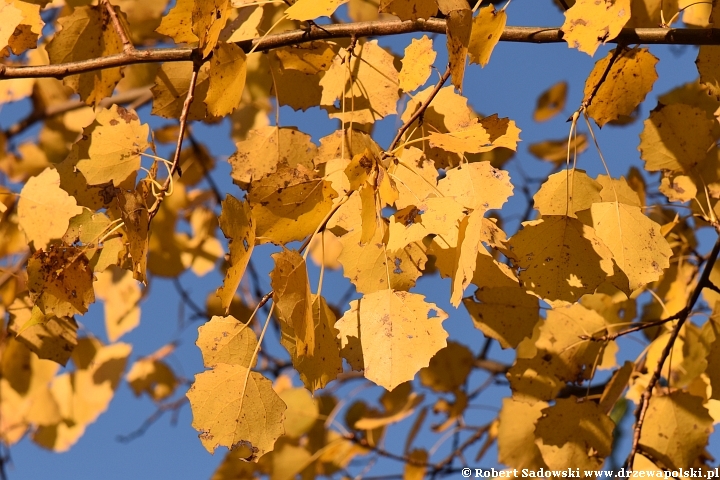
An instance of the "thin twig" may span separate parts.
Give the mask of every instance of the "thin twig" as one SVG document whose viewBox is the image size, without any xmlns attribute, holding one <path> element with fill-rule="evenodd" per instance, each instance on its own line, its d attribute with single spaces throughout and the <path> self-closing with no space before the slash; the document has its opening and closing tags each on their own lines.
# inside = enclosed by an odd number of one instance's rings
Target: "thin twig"
<svg viewBox="0 0 720 480">
<path fill-rule="evenodd" d="M 566 11 L 570 8 L 566 2 L 566 0 L 558 0 L 561 5 Z"/>
<path fill-rule="evenodd" d="M 703 289 L 707 287 L 710 275 L 720 252 L 720 230 L 718 237 L 704 267 L 702 274 L 689 299 L 686 306 L 682 311 L 661 354 L 660 358 L 652 376 L 642 394 L 638 405 L 635 412 L 636 420 L 633 433 L 632 447 L 629 455 L 625 463 L 627 470 L 631 471 L 634 463 L 634 458 L 638 451 L 642 429 L 653 391 L 661 376 L 663 367 L 678 337 L 680 331 L 685 322 L 688 318 L 700 296 Z"/>
<path fill-rule="evenodd" d="M 134 52 L 135 48 L 128 36 L 128 35 L 124 27 L 121 23 L 112 5 L 109 0 L 101 0 L 105 7 L 111 19 L 112 24 L 116 32 L 120 38 L 123 44 L 123 51 L 128 54 Z"/>
<path fill-rule="evenodd" d="M 218 205 L 222 204 L 223 197 L 221 192 L 219 188 L 211 176 L 209 171 L 206 165 L 202 161 L 198 161 L 203 172 L 203 177 L 207 182 L 213 194 Z M 202 151 L 199 142 L 195 138 L 189 130 L 188 132 L 188 138 L 190 142 L 194 152 L 197 157 L 200 158 Z"/>
<path fill-rule="evenodd" d="M 202 65 L 202 61 L 195 61 L 187 95 L 183 106 L 179 121 L 180 123 L 178 137 L 175 151 L 168 176 L 161 188 L 155 203 L 148 212 L 150 223 L 159 210 L 161 204 L 173 180 L 174 173 L 179 172 L 182 146 L 187 126 L 190 107 L 194 98 L 194 92 L 196 85 L 199 72 Z"/>
<path fill-rule="evenodd" d="M 622 331 L 604 335 L 597 337 L 590 335 L 581 335 L 578 337 L 582 340 L 605 343 L 616 340 L 619 337 L 642 330 L 659 326 L 669 322 L 677 320 L 687 313 L 686 307 L 675 314 L 667 318 L 655 321 L 647 322 L 640 324 Z"/>
<path fill-rule="evenodd" d="M 391 153 L 396 147 L 402 137 L 414 121 L 422 118 L 422 117 L 429 106 L 450 76 L 451 70 L 449 65 L 445 72 L 440 79 L 433 90 L 428 97 L 407 121 L 401 126 L 387 151 Z"/>
<path fill-rule="evenodd" d="M 167 412 L 169 411 L 173 412 L 178 410 L 188 402 L 188 398 L 183 396 L 177 400 L 167 403 L 159 405 L 155 412 L 143 422 L 139 428 L 126 435 L 119 435 L 115 438 L 118 442 L 125 443 L 132 441 L 141 436 L 156 422 Z"/>
<path fill-rule="evenodd" d="M 302 29 L 269 35 L 261 39 L 244 40 L 235 43 L 246 52 L 255 51 L 264 51 L 326 39 L 336 38 L 392 36 L 405 33 L 424 32 L 444 34 L 446 30 L 446 22 L 442 19 L 419 19 L 405 21 L 389 20 L 330 25 L 308 32 Z M 71 75 L 141 63 L 150 63 L 191 61 L 199 54 L 196 50 L 188 48 L 152 48 L 143 50 L 136 50 L 87 60 L 50 65 L 32 66 L 12 66 L 0 65 L 0 79 L 51 77 L 61 79 Z M 626 28 L 616 38 L 606 43 L 637 44 L 712 45 L 720 45 L 720 29 L 704 29 Z M 546 44 L 563 42 L 563 33 L 559 28 L 547 27 L 516 27 L 510 26 L 505 29 L 499 41 Z"/>
</svg>

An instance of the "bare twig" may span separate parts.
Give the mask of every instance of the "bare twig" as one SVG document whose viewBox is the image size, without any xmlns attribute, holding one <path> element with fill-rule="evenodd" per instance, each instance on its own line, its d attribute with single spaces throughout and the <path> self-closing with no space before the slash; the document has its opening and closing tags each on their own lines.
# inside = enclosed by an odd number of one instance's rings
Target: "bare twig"
<svg viewBox="0 0 720 480">
<path fill-rule="evenodd" d="M 139 428 L 126 435 L 117 435 L 116 440 L 122 443 L 127 443 L 134 440 L 142 435 L 167 412 L 173 412 L 177 411 L 189 402 L 187 397 L 183 396 L 177 400 L 167 403 L 159 405 L 154 413 L 143 422 Z"/>
<path fill-rule="evenodd" d="M 640 398 L 640 400 L 635 412 L 636 421 L 633 432 L 633 439 L 630 453 L 625 463 L 627 469 L 632 470 L 634 462 L 634 458 L 638 451 L 641 434 L 644 421 L 654 389 L 658 382 L 661 376 L 663 367 L 665 362 L 669 356 L 681 329 L 685 322 L 688 318 L 700 296 L 702 290 L 708 286 L 709 277 L 720 252 L 720 233 L 704 266 L 702 274 L 689 299 L 686 306 L 682 311 L 661 354 L 659 361 L 649 381 Z"/>
<path fill-rule="evenodd" d="M 392 153 L 392 152 L 396 147 L 403 135 L 411 125 L 414 122 L 419 119 L 421 121 L 422 117 L 429 106 L 450 76 L 451 70 L 449 66 L 436 85 L 434 89 L 413 115 L 402 125 L 388 148 L 388 152 Z"/>
<path fill-rule="evenodd" d="M 659 326 L 672 321 L 680 319 L 683 315 L 687 315 L 686 310 L 687 306 L 677 313 L 664 319 L 643 323 L 619 332 L 604 335 L 597 337 L 590 335 L 583 335 L 579 336 L 580 339 L 589 341 L 605 343 L 616 340 L 619 337 L 642 330 Z"/>
<path fill-rule="evenodd" d="M 260 39 L 245 40 L 237 43 L 246 53 L 252 51 L 265 51 L 329 38 L 377 37 L 416 32 L 445 33 L 446 24 L 444 19 L 420 19 L 412 21 L 389 20 L 328 25 L 321 29 L 314 29 L 310 32 L 301 29 L 270 35 Z M 61 79 L 68 76 L 104 69 L 143 63 L 191 61 L 199 54 L 196 50 L 188 48 L 153 48 L 144 50 L 138 50 L 81 61 L 51 65 L 35 66 L 12 66 L 0 65 L 0 79 L 51 77 Z M 619 35 L 607 43 L 635 44 L 720 45 L 720 29 L 687 29 L 640 28 L 636 29 L 623 29 Z M 500 40 L 507 42 L 542 43 L 558 43 L 563 41 L 563 33 L 559 28 L 545 27 L 511 27 L 505 28 Z"/>
<path fill-rule="evenodd" d="M 112 5 L 109 0 L 101 0 L 105 7 L 110 17 L 113 27 L 120 38 L 123 44 L 123 51 L 126 53 L 131 53 L 135 51 L 135 48 L 128 36 L 128 35 L 124 27 L 120 21 Z"/>
<path fill-rule="evenodd" d="M 202 61 L 195 61 L 187 95 L 183 106 L 179 121 L 180 123 L 178 137 L 175 151 L 168 176 L 163 184 L 155 203 L 148 212 L 150 223 L 159 210 L 161 204 L 173 180 L 174 173 L 179 172 L 180 164 L 180 159 L 183 141 L 187 126 L 190 107 L 194 98 L 194 92 L 196 85 L 199 72 L 202 65 Z"/>
</svg>

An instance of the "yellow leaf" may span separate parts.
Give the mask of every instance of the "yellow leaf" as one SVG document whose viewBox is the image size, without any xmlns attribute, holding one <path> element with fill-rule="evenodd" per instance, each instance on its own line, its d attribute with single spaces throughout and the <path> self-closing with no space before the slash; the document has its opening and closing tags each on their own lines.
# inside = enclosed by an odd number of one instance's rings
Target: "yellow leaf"
<svg viewBox="0 0 720 480">
<path fill-rule="evenodd" d="M 447 197 L 453 198 L 464 207 L 475 210 L 499 209 L 513 193 L 513 186 L 510 182 L 510 178 L 507 172 L 493 168 L 487 161 L 458 166 L 446 171 L 446 176 L 438 182 L 438 190 Z"/>
<path fill-rule="evenodd" d="M 89 262 L 81 248 L 61 246 L 52 243 L 46 251 L 38 249 L 28 261 L 27 271 L 28 277 L 28 289 L 34 302 L 46 315 L 51 313 L 62 317 L 69 317 L 75 314 L 84 314 L 95 299 L 92 283 L 93 279 L 93 273 L 89 266 Z"/>
<path fill-rule="evenodd" d="M 437 195 L 437 181 L 439 174 L 432 160 L 426 158 L 421 150 L 414 147 L 409 147 L 398 153 L 398 161 L 389 163 L 388 171 L 396 186 L 398 193 L 398 198 L 395 202 L 395 206 L 398 210 L 414 205 L 426 199 L 432 194 Z"/>
<path fill-rule="evenodd" d="M 60 188 L 60 178 L 58 172 L 53 169 L 46 169 L 39 175 L 28 180 L 20 193 L 20 199 L 18 203 L 18 217 L 19 225 L 25 233 L 28 243 L 32 242 L 35 248 L 45 248 L 50 240 L 61 238 L 67 229 L 71 218 L 83 212 L 82 208 L 78 206 L 74 198 L 70 196 Z"/>
<path fill-rule="evenodd" d="M 3 19 L 2 25 L 0 27 L 0 50 L 5 48 L 8 44 L 15 30 L 20 24 L 24 17 L 22 10 L 13 5 L 13 3 L 8 3 L 4 0 L 0 7 L 0 14 Z"/>
<path fill-rule="evenodd" d="M 686 202 L 691 200 L 696 197 L 698 191 L 697 186 L 691 177 L 683 175 L 679 175 L 672 178 L 664 177 L 663 178 L 659 187 L 659 191 L 665 195 L 672 202 Z"/>
<path fill-rule="evenodd" d="M 83 61 L 99 58 L 123 52 L 122 42 L 113 27 L 107 11 L 104 5 L 96 6 L 80 6 L 74 9 L 70 15 L 62 17 L 57 21 L 62 27 L 47 45 L 47 50 L 51 64 Z M 85 103 L 96 106 L 106 97 L 111 96 L 116 85 L 122 77 L 120 68 L 108 68 L 65 77 L 64 84 L 77 92 Z M 114 10 L 121 24 L 127 32 L 129 28 L 124 13 L 116 6 Z"/>
<path fill-rule="evenodd" d="M 230 0 L 205 0 L 201 1 L 195 1 L 192 10 L 191 18 L 192 22 L 192 32 L 196 35 L 199 40 L 199 46 L 202 50 L 202 54 L 203 58 L 207 57 L 214 49 L 217 44 L 220 34 L 226 23 L 230 15 L 232 8 Z"/>
<path fill-rule="evenodd" d="M 365 244 L 361 243 L 362 230 L 358 228 L 340 238 L 344 248 L 338 258 L 343 267 L 343 275 L 355 285 L 358 292 L 367 294 L 390 288 L 397 290 L 407 290 L 413 287 L 418 277 L 422 274 L 427 258 L 422 248 L 415 243 L 411 243 L 401 250 L 390 252 L 387 248 L 383 240 L 386 228 L 383 223 L 383 227 L 377 229 L 373 238 Z"/>
<path fill-rule="evenodd" d="M 310 257 L 317 266 L 324 266 L 324 268 L 334 270 L 341 268 L 341 265 L 338 260 L 338 256 L 342 250 L 342 245 L 337 237 L 329 230 L 325 229 L 312 239 L 308 247 Z"/>
<path fill-rule="evenodd" d="M 139 304 L 142 297 L 142 293 L 137 283 L 130 271 L 116 267 L 111 268 L 97 275 L 97 280 L 94 285 L 96 296 L 104 302 L 106 332 L 109 340 L 114 342 L 123 335 L 137 327 L 140 322 L 140 311 Z"/>
<path fill-rule="evenodd" d="M 615 371 L 612 376 L 603 392 L 599 405 L 604 413 L 610 414 L 616 403 L 621 396 L 627 386 L 635 367 L 634 362 L 626 361 L 623 366 Z"/>
<path fill-rule="evenodd" d="M 493 50 L 499 41 L 506 24 L 507 16 L 504 10 L 496 11 L 494 5 L 490 5 L 480 9 L 479 14 L 473 19 L 472 26 L 472 32 L 469 45 L 469 49 L 470 61 L 484 67 L 489 61 Z"/>
<path fill-rule="evenodd" d="M 140 154 L 144 152 L 149 146 L 147 139 L 149 128 L 147 124 L 141 124 L 135 112 L 129 111 L 118 105 L 114 105 L 110 108 L 99 112 L 95 121 L 88 127 L 83 130 L 83 138 L 77 143 L 78 158 L 77 169 L 81 171 L 89 185 L 96 185 L 111 182 L 115 185 L 119 185 L 131 175 L 139 169 L 141 162 Z"/>
<path fill-rule="evenodd" d="M 179 118 L 189 89 L 193 66 L 191 62 L 170 62 L 162 64 L 158 71 L 152 88 L 153 100 L 152 114 L 165 118 Z M 194 93 L 194 99 L 190 107 L 188 120 L 204 120 L 208 114 L 207 107 L 204 102 L 209 88 L 209 72 L 210 66 L 208 62 L 201 67 L 199 72 Z"/>
<path fill-rule="evenodd" d="M 354 423 L 354 429 L 371 430 L 383 427 L 397 423 L 414 414 L 416 407 L 422 403 L 424 396 L 413 392 L 406 396 L 405 401 L 381 415 L 375 415 L 361 418 Z M 390 393 L 393 394 L 398 390 L 397 388 Z"/>
<path fill-rule="evenodd" d="M 229 240 L 230 265 L 226 272 L 222 287 L 218 288 L 216 295 L 220 298 L 222 309 L 228 310 L 241 281 L 255 246 L 255 224 L 252 218 L 248 202 L 242 202 L 228 194 L 226 198 L 222 203 L 222 211 L 218 221 L 225 236 Z"/>
<path fill-rule="evenodd" d="M 284 12 L 290 19 L 303 21 L 312 20 L 322 16 L 330 17 L 339 6 L 347 2 L 349 0 L 299 0 L 290 7 Z"/>
<path fill-rule="evenodd" d="M 540 122 L 546 121 L 552 118 L 556 115 L 562 112 L 565 107 L 568 87 L 567 82 L 562 81 L 557 83 L 542 93 L 538 99 L 534 114 L 534 120 Z M 565 152 L 561 158 L 565 158 Z"/>
<path fill-rule="evenodd" d="M 405 54 L 402 63 L 402 68 L 399 74 L 399 85 L 401 90 L 408 92 L 415 90 L 424 84 L 428 79 L 431 73 L 431 68 L 436 58 L 437 54 L 433 48 L 433 42 L 425 35 L 419 39 L 412 39 L 411 43 L 405 49 Z"/>
<path fill-rule="evenodd" d="M 684 468 L 695 463 L 705 450 L 710 433 L 713 431 L 712 420 L 700 397 L 681 391 L 674 391 L 668 395 L 662 396 L 654 395 L 650 400 L 644 423 L 640 446 L 653 452 L 653 457 L 658 459 L 664 465 L 671 469 Z"/>
<path fill-rule="evenodd" d="M 423 465 L 427 463 L 429 458 L 427 450 L 422 449 L 416 449 L 409 452 L 407 455 L 410 461 L 406 463 L 403 476 L 403 480 L 424 480 L 426 469 Z"/>
<path fill-rule="evenodd" d="M 271 255 L 276 265 L 271 274 L 271 285 L 274 292 L 273 299 L 279 311 L 280 318 L 293 329 L 296 339 L 296 354 L 298 358 L 307 355 L 313 356 L 316 343 L 313 312 L 312 305 L 313 301 L 309 283 L 306 264 L 304 259 L 298 252 L 284 249 L 282 251 Z"/>
<path fill-rule="evenodd" d="M 145 182 L 138 184 L 137 190 L 131 191 L 120 190 L 117 201 L 127 238 L 128 248 L 133 267 L 133 277 L 145 284 L 146 277 L 149 227 L 149 215 L 146 201 L 149 188 Z"/>
<path fill-rule="evenodd" d="M 402 383 L 413 379 L 416 373 L 423 367 L 428 366 L 430 359 L 442 348 L 446 346 L 447 333 L 442 327 L 442 321 L 447 318 L 447 314 L 435 305 L 424 301 L 424 295 L 388 290 L 379 290 L 351 303 L 356 304 L 357 314 L 346 315 L 338 320 L 337 327 L 341 332 L 351 324 L 359 324 L 358 328 L 364 361 L 364 371 L 365 377 L 388 390 L 392 390 Z"/>
<path fill-rule="evenodd" d="M 577 219 L 576 212 L 589 209 L 593 203 L 602 201 L 600 193 L 603 188 L 601 184 L 590 178 L 583 170 L 576 169 L 563 171 L 550 175 L 547 180 L 533 197 L 535 209 L 539 211 L 541 215 L 567 215 Z"/>
<path fill-rule="evenodd" d="M 210 60 L 209 83 L 207 95 L 204 101 L 208 108 L 208 113 L 213 116 L 223 117 L 236 110 L 240 105 L 245 84 L 247 69 L 245 52 L 235 44 L 221 43 L 216 47 Z"/>
<path fill-rule="evenodd" d="M 175 4 L 162 19 L 155 31 L 160 34 L 169 36 L 177 43 L 193 43 L 198 42 L 198 37 L 193 31 L 192 14 L 195 4 L 195 0 L 177 0 Z"/>
<path fill-rule="evenodd" d="M 402 20 L 415 20 L 419 18 L 429 18 L 437 14 L 438 8 L 436 0 L 380 0 L 379 12 L 390 13 L 397 16 Z"/>
<path fill-rule="evenodd" d="M 592 204 L 591 211 L 593 226 L 599 239 L 609 248 L 616 263 L 629 279 L 629 289 L 633 291 L 649 283 L 658 279 L 669 265 L 669 259 L 672 255 L 672 250 L 660 230 L 660 226 L 643 214 L 640 208 L 622 203 L 610 202 Z"/>
<path fill-rule="evenodd" d="M 318 400 L 314 399 L 309 391 L 304 388 L 290 388 L 279 393 L 280 397 L 287 406 L 284 422 L 285 432 L 285 437 L 298 438 L 307 433 L 311 429 L 318 418 L 319 414 L 318 407 Z"/>
<path fill-rule="evenodd" d="M 319 82 L 323 89 L 320 106 L 328 111 L 330 118 L 338 118 L 344 123 L 370 124 L 387 116 L 397 113 L 397 103 L 399 99 L 398 72 L 393 55 L 378 45 L 376 39 L 356 46 L 355 53 L 350 60 L 343 63 L 341 56 L 336 56 L 332 65 Z M 335 105 L 339 99 L 339 106 Z"/>
<path fill-rule="evenodd" d="M 126 380 L 136 397 L 143 393 L 147 394 L 156 402 L 160 401 L 172 395 L 179 382 L 172 370 L 166 363 L 160 360 L 149 358 L 144 358 L 136 361 L 132 366 L 126 376 Z"/>
<path fill-rule="evenodd" d="M 277 171 L 278 167 L 283 166 L 294 167 L 300 164 L 309 169 L 313 169 L 313 159 L 317 154 L 317 149 L 310 136 L 292 127 L 286 127 L 266 126 L 266 127 L 249 131 L 246 139 L 236 144 L 237 151 L 228 160 L 232 168 L 232 179 L 242 188 L 247 189 L 250 184 Z"/>
<path fill-rule="evenodd" d="M 40 358 L 49 360 L 65 366 L 77 343 L 77 334 L 78 326 L 73 317 L 58 317 L 54 315 L 45 315 L 38 306 L 30 306 L 30 300 L 26 297 L 23 299 L 17 298 L 9 308 L 10 315 L 9 332 L 13 333 L 17 339 Z"/>
<path fill-rule="evenodd" d="M 389 251 L 394 252 L 413 242 L 420 241 L 428 235 L 433 234 L 442 236 L 446 241 L 454 246 L 456 242 L 460 220 L 466 215 L 463 207 L 452 198 L 440 197 L 441 198 L 432 197 L 417 205 L 400 210 L 390 217 L 389 229 L 389 239 L 387 245 Z"/>
<path fill-rule="evenodd" d="M 530 145 L 528 149 L 537 158 L 550 162 L 560 163 L 565 162 L 568 157 L 568 143 L 566 138 L 562 140 L 548 140 Z M 579 134 L 571 139 L 569 151 L 571 159 L 575 153 L 579 154 L 587 150 L 588 145 L 586 134 Z"/>
<path fill-rule="evenodd" d="M 657 79 L 657 73 L 654 67 L 659 60 L 645 48 L 623 50 L 618 56 L 608 72 L 607 67 L 611 59 L 615 55 L 615 51 L 609 52 L 607 56 L 596 63 L 585 84 L 584 95 L 586 100 L 590 97 L 600 83 L 600 87 L 587 110 L 588 115 L 593 118 L 600 127 L 623 116 L 631 115 L 652 89 L 654 83 Z M 601 82 L 603 75 L 607 75 L 605 79 Z"/>
<path fill-rule="evenodd" d="M 570 48 L 575 48 L 592 56 L 600 45 L 615 38 L 630 18 L 631 14 L 630 6 L 631 0 L 578 0 L 570 9 L 565 12 L 565 21 L 561 29 L 564 34 L 564 39 Z"/>
<path fill-rule="evenodd" d="M 420 382 L 425 386 L 430 388 L 437 392 L 453 392 L 462 387 L 473 368 L 475 361 L 474 355 L 466 346 L 452 341 L 448 341 L 447 346 L 439 351 L 430 361 L 429 366 L 420 370 L 419 375 Z"/>
<path fill-rule="evenodd" d="M 450 302 L 456 308 L 460 304 L 464 291 L 469 285 L 474 275 L 475 268 L 478 255 L 489 255 L 481 243 L 484 237 L 483 226 L 483 222 L 484 210 L 475 210 L 461 220 L 458 232 L 457 247 L 455 251 L 455 258 L 452 276 L 452 290 Z"/>
<path fill-rule="evenodd" d="M 447 45 L 451 75 L 451 80 L 454 86 L 458 91 L 462 92 L 462 83 L 465 71 L 466 61 L 471 35 L 473 25 L 472 12 L 466 5 L 461 9 L 453 9 L 447 13 L 446 27 Z"/>
<path fill-rule="evenodd" d="M 192 427 L 201 432 L 200 439 L 203 445 L 212 454 L 218 446 L 232 447 L 239 444 L 246 446 L 251 452 L 246 461 L 256 461 L 263 455 L 272 450 L 276 441 L 284 432 L 283 419 L 286 406 L 273 389 L 270 381 L 257 372 L 248 372 L 247 366 L 218 364 L 211 370 L 195 375 L 195 380 L 187 393 L 193 413 Z"/>
<path fill-rule="evenodd" d="M 708 89 L 708 93 L 714 96 L 715 98 L 720 99 L 720 70 L 717 63 L 720 61 L 720 47 L 711 45 L 700 45 L 698 55 L 696 61 L 697 68 L 700 76 L 700 83 Z"/>
<path fill-rule="evenodd" d="M 211 367 L 220 364 L 237 365 L 250 368 L 255 367 L 256 360 L 253 355 L 257 346 L 257 338 L 253 330 L 233 316 L 223 317 L 214 315 L 208 322 L 200 326 L 198 330 L 198 337 L 196 344 L 202 353 L 204 366 Z"/>
<path fill-rule="evenodd" d="M 497 340 L 503 349 L 511 347 L 515 349 L 523 339 L 531 337 L 534 328 L 540 319 L 538 299 L 517 286 L 499 287 L 479 288 L 475 293 L 475 297 L 479 302 L 472 297 L 463 298 L 463 303 L 469 312 L 475 326 L 487 337 Z"/>
<path fill-rule="evenodd" d="M 296 240 L 300 240 L 313 233 L 332 207 L 333 200 L 337 195 L 331 187 L 329 183 L 315 173 L 298 164 L 295 168 L 289 167 L 282 167 L 273 175 L 268 176 L 252 184 L 247 196 L 256 225 L 256 243 L 266 243 L 285 244 Z"/>
<path fill-rule="evenodd" d="M 548 468 L 560 470 L 571 469 L 599 469 L 612 450 L 614 423 L 600 408 L 596 402 L 580 402 L 575 396 L 564 399 L 557 399 L 554 405 L 549 406 L 542 410 L 542 415 L 537 421 L 535 432 L 537 445 Z"/>
<path fill-rule="evenodd" d="M 509 245 L 517 259 L 516 264 L 521 268 L 520 279 L 524 287 L 553 305 L 560 305 L 574 302 L 584 294 L 591 293 L 613 273 L 612 254 L 593 229 L 572 218 L 563 216 L 549 216 L 542 219 L 524 223 L 523 229 L 510 239 Z"/>
<path fill-rule="evenodd" d="M 481 123 L 475 123 L 458 131 L 446 133 L 441 133 L 431 132 L 429 136 L 430 145 L 435 148 L 440 148 L 447 151 L 459 154 L 468 153 L 477 153 L 490 150 L 492 146 L 489 134 Z"/>
<path fill-rule="evenodd" d="M 540 401 L 532 404 L 519 401 L 512 398 L 505 398 L 502 402 L 502 406 L 499 416 L 498 447 L 498 460 L 509 467 L 520 469 L 538 470 L 547 467 L 535 442 L 535 425 L 542 415 L 542 410 L 548 407 L 548 403 Z"/>
<path fill-rule="evenodd" d="M 624 204 L 638 207 L 642 207 L 643 205 L 637 192 L 631 188 L 624 176 L 617 179 L 612 178 L 606 175 L 599 175 L 596 180 L 602 187 L 600 194 L 601 202 L 612 202 L 617 201 Z"/>
</svg>

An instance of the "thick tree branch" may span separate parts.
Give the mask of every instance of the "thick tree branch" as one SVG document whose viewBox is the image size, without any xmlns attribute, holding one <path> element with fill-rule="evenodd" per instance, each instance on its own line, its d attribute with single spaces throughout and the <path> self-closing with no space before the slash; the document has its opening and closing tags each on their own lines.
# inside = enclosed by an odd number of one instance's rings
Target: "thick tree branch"
<svg viewBox="0 0 720 480">
<path fill-rule="evenodd" d="M 427 20 L 403 21 L 399 20 L 360 22 L 324 26 L 310 31 L 301 29 L 266 36 L 265 38 L 236 42 L 246 53 L 252 50 L 263 51 L 329 38 L 377 37 L 416 32 L 424 32 L 444 34 L 446 30 L 446 20 L 433 18 Z M 157 49 L 136 50 L 89 60 L 45 66 L 10 66 L 0 65 L 0 79 L 52 77 L 60 79 L 72 75 L 98 70 L 142 63 L 191 61 L 201 53 L 189 48 L 155 48 Z M 625 29 L 610 43 L 635 44 L 716 45 L 720 45 L 720 29 L 687 29 L 640 28 L 636 29 Z M 507 42 L 542 43 L 555 43 L 562 42 L 563 34 L 559 28 L 510 26 L 505 28 L 500 40 Z"/>
</svg>

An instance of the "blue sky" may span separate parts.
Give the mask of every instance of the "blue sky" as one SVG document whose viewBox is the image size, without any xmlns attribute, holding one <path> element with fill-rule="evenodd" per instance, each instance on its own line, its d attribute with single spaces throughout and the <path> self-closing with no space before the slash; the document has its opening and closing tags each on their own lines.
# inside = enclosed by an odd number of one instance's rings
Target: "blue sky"
<svg viewBox="0 0 720 480">
<path fill-rule="evenodd" d="M 151 479 L 209 478 L 223 456 L 222 450 L 212 457 L 201 445 L 192 426 L 190 408 L 182 408 L 173 426 L 168 413 L 143 435 L 130 443 L 119 443 L 115 437 L 136 430 L 156 409 L 147 398 L 135 399 L 126 383 L 122 383 L 107 412 L 87 428 L 86 433 L 69 452 L 58 454 L 43 450 L 26 439 L 11 448 L 10 479 L 69 479 L 102 478 L 108 480 L 135 478 Z M 548 173 L 550 167 L 528 154 L 527 147 L 533 142 L 567 137 L 569 126 L 564 120 L 581 103 L 585 80 L 596 60 L 602 58 L 612 46 L 602 47 L 592 58 L 563 44 L 542 45 L 501 43 L 497 47 L 488 66 L 483 69 L 476 65 L 469 66 L 464 81 L 464 93 L 476 111 L 513 119 L 522 130 L 517 159 L 528 174 L 539 177 Z M 155 279 L 152 285 L 152 292 L 143 304 L 140 327 L 121 338 L 133 345 L 132 360 L 151 353 L 172 339 L 179 339 L 179 348 L 167 359 L 177 374 L 189 379 L 203 369 L 199 351 L 194 344 L 197 334 L 197 323 L 180 328 L 177 296 L 170 281 Z M 595 131 L 613 176 L 625 175 L 631 165 L 642 167 L 637 148 L 643 119 L 656 104 L 657 96 L 698 76 L 694 64 L 696 48 L 653 46 L 650 51 L 660 59 L 657 67 L 659 79 L 641 107 L 640 120 L 623 128 L 609 126 Z M 420 281 L 415 291 L 424 294 L 451 315 L 444 325 L 453 340 L 461 342 L 477 353 L 484 337 L 472 326 L 466 311 L 449 306 L 450 281 L 433 277 Z M 563 15 L 548 1 L 514 0 L 508 8 L 508 24 L 556 27 L 563 23 Z M 561 80 L 569 83 L 568 104 L 564 112 L 546 123 L 538 123 L 531 119 L 537 98 L 542 91 Z M 320 109 L 297 113 L 285 107 L 280 112 L 280 125 L 295 126 L 312 135 L 314 142 L 337 127 Z M 195 126 L 195 133 L 220 160 L 232 154 L 235 148 L 228 136 L 228 124 L 213 127 Z M 187 272 L 179 279 L 197 303 L 203 305 L 208 292 L 215 290 L 223 280 L 214 272 L 200 279 Z M 507 387 L 496 387 L 483 397 L 481 403 L 492 408 L 469 411 L 467 424 L 480 425 L 495 416 L 501 398 L 509 394 Z M 96 304 L 81 321 L 87 329 L 104 339 L 102 304 Z M 255 262 L 264 283 L 262 289 L 269 290 L 268 272 L 272 267 L 269 248 L 260 248 L 255 251 Z M 594 149 L 580 156 L 579 166 L 593 176 L 605 172 Z M 229 165 L 221 160 L 213 177 L 225 192 L 241 194 L 229 180 Z M 376 140 L 386 148 L 400 123 L 395 117 L 382 122 Z M 338 273 L 333 273 L 324 284 L 323 293 L 329 298 L 343 293 L 346 285 Z M 386 445 L 397 450 L 412 419 L 391 428 Z M 380 43 L 400 54 L 413 36 L 380 39 Z M 524 209 L 524 198 L 518 191 L 504 211 L 515 212 Z M 442 71 L 446 61 L 443 36 L 435 42 L 439 53 L 436 65 Z M 496 453 L 492 450 L 475 468 L 497 467 Z M 384 473 L 397 464 L 381 462 L 372 474 Z M 3 126 L 12 121 L 14 109 L 4 110 Z M 430 446 L 437 438 L 421 437 L 418 443 Z M 377 398 L 380 392 L 371 389 L 364 398 Z M 149 108 L 139 111 L 143 119 L 149 119 Z M 514 232 L 517 226 L 509 223 L 505 231 Z M 517 176 L 517 170 L 509 166 L 510 177 Z M 720 454 L 720 449 L 711 447 L 711 453 Z M 500 358 L 510 361 L 511 357 L 501 353 Z M 160 123 L 151 119 L 151 126 Z"/>
</svg>

